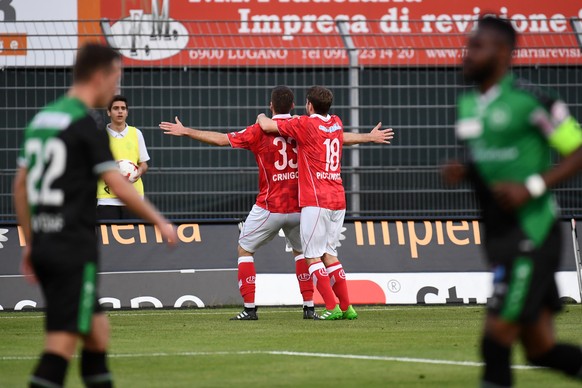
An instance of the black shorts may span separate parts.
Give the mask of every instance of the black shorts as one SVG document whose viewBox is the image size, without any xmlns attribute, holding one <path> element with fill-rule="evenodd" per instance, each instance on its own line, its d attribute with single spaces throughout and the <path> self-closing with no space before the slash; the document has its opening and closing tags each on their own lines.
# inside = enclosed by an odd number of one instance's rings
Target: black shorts
<svg viewBox="0 0 582 388">
<path fill-rule="evenodd" d="M 561 308 L 561 304 L 555 279 L 555 274 L 559 266 L 562 244 L 560 228 L 557 222 L 552 228 L 542 245 L 538 247 L 533 247 L 531 242 L 526 236 L 521 229 L 517 228 L 501 236 L 491 237 L 485 244 L 488 258 L 493 267 L 494 273 L 493 295 L 488 302 L 488 311 L 509 322 L 532 323 L 537 320 L 541 311 L 545 308 L 557 313 Z"/>
<path fill-rule="evenodd" d="M 139 217 L 132 212 L 125 206 L 98 205 L 96 211 L 97 220 L 105 221 L 120 220 L 139 220 Z"/>
<path fill-rule="evenodd" d="M 98 262 L 96 253 L 85 253 L 84 258 L 82 252 L 87 250 L 75 250 L 69 247 L 69 253 L 59 257 L 52 253 L 46 254 L 47 251 L 33 248 L 31 260 L 45 300 L 46 312 L 45 326 L 47 331 L 65 331 L 84 335 L 90 333 L 93 314 L 103 311 L 98 302 L 97 289 L 97 278 Z M 75 255 L 75 260 L 71 260 L 71 255 Z"/>
</svg>

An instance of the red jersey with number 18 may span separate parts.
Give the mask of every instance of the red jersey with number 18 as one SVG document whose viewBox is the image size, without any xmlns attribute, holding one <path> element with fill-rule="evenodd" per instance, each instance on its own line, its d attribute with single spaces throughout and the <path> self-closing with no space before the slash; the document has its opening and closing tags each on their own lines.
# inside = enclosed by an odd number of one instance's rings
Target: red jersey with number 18
<svg viewBox="0 0 582 388">
<path fill-rule="evenodd" d="M 296 213 L 300 211 L 298 200 L 298 178 L 297 145 L 295 139 L 275 134 L 267 134 L 256 124 L 241 131 L 228 133 L 228 138 L 232 147 L 250 150 L 254 154 L 259 170 L 259 193 L 256 199 L 256 205 L 273 213 Z M 273 115 L 275 121 L 286 121 L 292 117 L 288 114 Z"/>
<path fill-rule="evenodd" d="M 343 125 L 339 117 L 332 115 L 323 116 L 316 114 L 309 116 L 303 116 L 285 121 L 277 121 L 279 133 L 283 136 L 288 136 L 296 139 L 298 147 L 299 167 L 299 207 L 314 206 L 334 210 L 342 210 L 346 208 L 345 194 L 341 177 L 341 163 L 343 143 Z"/>
</svg>

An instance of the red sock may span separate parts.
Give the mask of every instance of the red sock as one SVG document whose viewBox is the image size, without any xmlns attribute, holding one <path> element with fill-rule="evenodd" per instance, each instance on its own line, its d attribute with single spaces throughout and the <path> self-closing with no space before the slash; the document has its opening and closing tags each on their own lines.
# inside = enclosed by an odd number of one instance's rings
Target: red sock
<svg viewBox="0 0 582 388">
<path fill-rule="evenodd" d="M 340 307 L 342 311 L 346 311 L 350 305 L 346 276 L 341 263 L 337 262 L 326 268 L 330 279 L 330 283 L 332 287 L 333 291 L 339 300 Z"/>
<path fill-rule="evenodd" d="M 238 282 L 240 294 L 243 298 L 245 308 L 253 308 L 255 307 L 256 273 L 253 256 L 244 256 L 238 258 Z"/>
<path fill-rule="evenodd" d="M 327 310 L 333 310 L 336 305 L 336 301 L 335 296 L 330 284 L 330 280 L 324 265 L 321 261 L 310 264 L 309 267 L 309 272 L 314 282 L 316 287 L 323 299 Z"/>
<path fill-rule="evenodd" d="M 314 307 L 313 298 L 314 290 L 314 286 L 313 282 L 309 273 L 309 269 L 306 260 L 302 254 L 295 257 L 295 262 L 296 274 L 299 285 L 300 291 L 302 295 L 303 299 L 303 305 L 309 307 Z"/>
</svg>

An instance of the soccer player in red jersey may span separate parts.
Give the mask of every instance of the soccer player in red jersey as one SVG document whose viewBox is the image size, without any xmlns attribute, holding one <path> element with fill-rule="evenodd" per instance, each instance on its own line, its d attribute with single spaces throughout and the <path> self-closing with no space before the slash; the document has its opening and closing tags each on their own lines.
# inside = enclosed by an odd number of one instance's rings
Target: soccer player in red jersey
<svg viewBox="0 0 582 388">
<path fill-rule="evenodd" d="M 264 131 L 270 134 L 292 137 L 297 141 L 299 164 L 299 204 L 301 208 L 300 231 L 304 255 L 309 265 L 309 271 L 325 303 L 325 310 L 318 317 L 325 320 L 346 319 L 357 319 L 357 314 L 350 303 L 345 273 L 337 257 L 337 248 L 346 210 L 345 194 L 341 177 L 341 161 L 344 139 L 348 134 L 344 134 L 342 122 L 338 116 L 328 114 L 333 100 L 332 91 L 320 86 L 313 86 L 307 92 L 306 110 L 309 116 L 302 116 L 284 121 L 274 121 L 260 114 L 257 121 Z M 336 295 L 340 305 L 336 305 Z"/>
<path fill-rule="evenodd" d="M 303 299 L 305 320 L 315 318 L 313 299 L 314 288 L 302 250 L 299 229 L 300 211 L 298 197 L 297 170 L 298 166 L 296 141 L 291 137 L 264 133 L 257 123 L 237 132 L 223 133 L 185 128 L 176 117 L 176 123 L 163 122 L 159 126 L 168 134 L 178 136 L 186 136 L 199 141 L 218 146 L 229 146 L 249 150 L 254 153 L 259 170 L 259 193 L 256 201 L 243 226 L 239 237 L 238 256 L 238 271 L 239 289 L 244 301 L 244 310 L 232 319 L 237 320 L 258 320 L 255 302 L 255 285 L 256 273 L 253 255 L 259 248 L 271 240 L 283 229 L 288 245 L 292 248 L 296 266 L 296 274 Z M 294 95 L 288 87 L 278 86 L 272 90 L 270 108 L 274 121 L 285 121 L 291 119 L 290 113 L 294 106 Z M 373 141 L 379 143 L 388 142 L 392 137 L 392 131 L 375 129 L 368 134 L 352 134 L 353 138 L 347 139 L 353 144 Z"/>
</svg>

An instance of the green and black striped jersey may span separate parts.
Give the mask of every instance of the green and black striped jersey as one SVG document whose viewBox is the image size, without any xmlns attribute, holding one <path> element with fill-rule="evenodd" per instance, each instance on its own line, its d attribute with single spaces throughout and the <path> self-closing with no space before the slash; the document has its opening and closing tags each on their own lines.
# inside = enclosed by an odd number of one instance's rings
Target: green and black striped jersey
<svg viewBox="0 0 582 388">
<path fill-rule="evenodd" d="M 551 168 L 551 147 L 565 157 L 582 145 L 582 132 L 578 123 L 570 114 L 564 102 L 541 91 L 537 88 L 508 74 L 499 83 L 484 94 L 473 91 L 462 96 L 458 103 L 457 135 L 467 146 L 472 167 L 472 173 L 482 208 L 486 228 L 489 234 L 503 233 L 508 228 L 519 226 L 535 245 L 540 245 L 545 239 L 556 219 L 557 207 L 554 197 L 549 192 L 538 198 L 532 199 L 512 214 L 505 213 L 497 204 L 492 195 L 490 189 L 495 183 L 505 181 L 524 183 L 529 176 L 543 173 Z"/>
<path fill-rule="evenodd" d="M 33 234 L 33 246 L 42 246 L 92 244 L 96 247 L 95 227 L 96 221 L 96 198 L 97 180 L 103 172 L 117 168 L 109 147 L 109 140 L 104 128 L 99 128 L 89 109 L 78 99 L 64 96 L 41 110 L 32 120 L 25 131 L 24 143 L 19 158 L 19 166 L 27 168 L 26 186 Z"/>
</svg>

